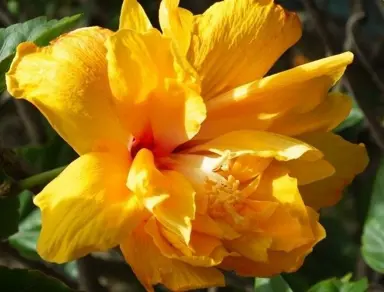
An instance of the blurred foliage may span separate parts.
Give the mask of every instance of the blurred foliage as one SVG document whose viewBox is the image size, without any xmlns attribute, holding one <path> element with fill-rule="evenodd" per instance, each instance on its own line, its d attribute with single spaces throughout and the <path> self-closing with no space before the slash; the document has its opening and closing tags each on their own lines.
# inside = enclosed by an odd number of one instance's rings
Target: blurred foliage
<svg viewBox="0 0 384 292">
<path fill-rule="evenodd" d="M 380 126 L 384 124 L 384 94 L 373 80 L 372 69 L 384 80 L 384 5 L 382 0 L 361 1 L 339 0 L 335 1 L 313 0 L 322 15 L 325 28 L 329 30 L 339 50 L 356 50 L 356 45 L 350 46 L 346 40 L 349 33 L 347 24 L 354 14 L 354 3 L 362 2 L 366 16 L 354 38 L 358 45 L 357 59 L 365 58 L 372 67 L 368 70 L 363 66 L 353 74 L 353 90 L 344 84 L 338 85 L 337 90 L 345 91 L 357 99 L 349 116 L 335 131 L 350 141 L 365 143 L 371 158 L 371 163 L 366 172 L 355 180 L 347 190 L 344 199 L 336 206 L 325 210 L 321 215 L 321 222 L 327 230 L 328 237 L 318 244 L 298 272 L 266 279 L 256 279 L 254 283 L 228 274 L 228 287 L 216 291 L 303 292 L 341 292 L 383 291 L 384 250 L 384 163 L 378 139 L 384 129 L 371 129 L 372 120 Z M 17 45 L 26 39 L 43 46 L 59 35 L 76 27 L 97 25 L 117 30 L 121 0 L 10 0 L 0 2 L 0 22 L 4 28 L 0 29 L 0 91 L 4 90 L 4 74 L 8 69 Z M 13 148 L 18 158 L 28 165 L 27 174 L 35 174 L 68 164 L 76 158 L 76 153 L 64 142 L 32 107 L 23 108 L 20 102 L 11 99 L 4 91 L 0 98 L 0 148 Z M 75 262 L 64 265 L 46 265 L 36 253 L 36 242 L 41 226 L 40 212 L 32 204 L 33 195 L 41 189 L 21 190 L 6 198 L 0 196 L 0 265 L 19 263 L 23 268 L 52 269 L 54 275 L 67 283 L 77 287 L 81 279 L 78 266 Z M 322 39 L 319 35 L 313 15 L 307 11 L 304 0 L 279 0 L 280 5 L 299 13 L 304 27 L 303 37 L 295 46 L 286 52 L 270 72 L 274 72 L 292 68 L 299 61 L 310 61 L 323 57 L 327 51 Z M 113 250 L 109 253 L 94 254 L 93 258 L 98 264 L 92 265 L 101 283 L 112 291 L 142 291 L 132 273 L 122 260 L 120 255 Z M 38 272 L 0 267 L 0 288 L 7 292 L 20 291 L 63 292 L 72 291 L 61 283 Z M 216 0 L 182 0 L 180 5 L 200 14 Z M 142 4 L 154 25 L 159 26 L 157 13 L 160 0 L 142 0 Z M 0 188 L 6 186 L 12 176 L 4 164 L 0 164 Z M 13 253 L 1 254 L 4 247 L 10 248 Z M 11 257 L 10 262 L 2 261 L 2 257 Z M 37 132 L 27 130 L 32 126 L 36 126 Z M 163 287 L 157 287 L 156 291 L 164 291 Z M 44 138 L 34 139 L 36 135 Z"/>
<path fill-rule="evenodd" d="M 74 292 L 76 291 L 67 287 L 59 281 L 53 278 L 45 276 L 45 275 L 37 271 L 30 271 L 22 269 L 9 269 L 4 267 L 0 267 L 0 280 L 2 291 L 17 292 L 15 291 L 30 292 Z"/>
</svg>

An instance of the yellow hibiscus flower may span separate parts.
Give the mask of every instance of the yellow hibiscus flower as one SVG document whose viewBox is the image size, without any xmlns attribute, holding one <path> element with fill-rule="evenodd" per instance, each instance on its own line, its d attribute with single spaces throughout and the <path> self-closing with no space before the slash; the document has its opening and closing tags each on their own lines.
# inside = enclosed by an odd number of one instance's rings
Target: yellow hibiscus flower
<svg viewBox="0 0 384 292">
<path fill-rule="evenodd" d="M 176 291 L 224 285 L 224 277 L 220 270 L 234 270 L 240 275 L 263 277 L 297 270 L 314 245 L 326 235 L 318 220 L 317 209 L 337 203 L 343 187 L 366 167 L 367 158 L 364 146 L 352 144 L 329 132 L 348 115 L 351 105 L 350 99 L 343 94 L 327 92 L 341 76 L 353 57 L 350 52 L 299 66 L 287 71 L 263 78 L 279 56 L 299 39 L 301 32 L 300 22 L 294 13 L 288 13 L 270 0 L 228 0 L 215 4 L 201 15 L 193 16 L 189 11 L 179 8 L 177 0 L 162 0 L 160 18 L 163 34 L 153 28 L 144 11 L 136 0 L 125 0 L 122 9 L 119 31 L 115 32 L 97 27 L 79 29 L 60 37 L 44 49 L 27 42 L 19 45 L 16 56 L 6 77 L 9 93 L 18 98 L 24 97 L 38 107 L 62 137 L 79 153 L 80 157 L 72 163 L 35 198 L 34 202 L 42 210 L 42 229 L 38 244 L 38 252 L 44 260 L 60 263 L 72 260 L 95 251 L 103 251 L 118 245 L 137 276 L 148 291 L 153 291 L 152 285 L 160 283 Z"/>
</svg>

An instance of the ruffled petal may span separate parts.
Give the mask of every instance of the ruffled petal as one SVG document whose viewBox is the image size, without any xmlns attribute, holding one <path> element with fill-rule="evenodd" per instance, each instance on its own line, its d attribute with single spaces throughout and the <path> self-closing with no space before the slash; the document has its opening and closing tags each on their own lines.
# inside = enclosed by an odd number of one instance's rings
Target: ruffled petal
<svg viewBox="0 0 384 292">
<path fill-rule="evenodd" d="M 82 156 L 69 165 L 59 176 L 44 188 L 42 192 L 35 197 L 34 202 L 42 211 L 42 229 L 37 247 L 38 252 L 43 259 L 52 262 L 61 263 L 73 260 L 95 251 L 104 251 L 119 244 L 122 238 L 126 237 L 140 222 L 149 216 L 136 196 L 129 191 L 125 184 L 129 166 L 129 156 L 119 156 L 105 152 L 91 152 Z"/>
<path fill-rule="evenodd" d="M 316 161 L 290 160 L 281 164 L 289 170 L 289 175 L 297 179 L 299 185 L 304 185 L 312 183 L 331 176 L 335 173 L 335 168 L 326 159 L 320 159 Z"/>
<path fill-rule="evenodd" d="M 185 9 L 178 7 L 179 3 L 179 0 L 163 0 L 160 5 L 159 15 L 160 25 L 164 35 L 168 36 L 174 40 L 178 50 L 181 55 L 185 56 L 189 48 L 191 39 L 191 33 L 193 25 L 194 16 L 191 12 Z"/>
<path fill-rule="evenodd" d="M 280 166 L 271 165 L 262 175 L 262 178 L 255 192 L 249 198 L 259 201 L 278 202 L 277 208 L 269 218 L 260 223 L 258 227 L 266 234 L 273 239 L 271 248 L 277 250 L 290 251 L 312 240 L 313 236 L 309 223 L 307 211 L 298 188 L 297 180 L 289 176 L 289 170 Z"/>
<path fill-rule="evenodd" d="M 328 130 L 334 127 L 350 112 L 350 99 L 343 95 L 337 94 L 328 96 L 329 88 L 335 84 L 343 74 L 347 65 L 353 61 L 353 53 L 347 52 L 342 54 L 326 58 L 257 80 L 242 86 L 235 88 L 208 101 L 207 106 L 208 117 L 195 140 L 209 139 L 230 131 L 245 129 L 266 130 L 286 134 L 299 134 L 307 131 L 322 129 Z"/>
<path fill-rule="evenodd" d="M 315 244 L 316 244 L 325 237 L 325 230 L 318 222 L 318 214 L 309 208 L 308 209 L 308 214 L 313 236 L 312 240 L 306 244 L 295 249 L 289 252 L 269 250 L 268 255 L 268 261 L 264 262 L 260 261 L 256 262 L 246 257 L 226 257 L 220 267 L 221 268 L 226 270 L 235 271 L 238 275 L 250 277 L 268 277 L 285 272 L 294 272 L 301 267 L 305 258 L 312 250 Z"/>
<path fill-rule="evenodd" d="M 212 98 L 221 93 L 264 76 L 281 54 L 296 42 L 301 37 L 301 26 L 297 14 L 287 12 L 280 6 L 274 4 L 272 0 L 226 0 L 213 5 L 201 15 L 195 17 L 192 30 L 192 36 L 187 58 L 198 72 L 202 79 L 202 96 L 207 99 Z M 169 22 L 173 22 L 172 32 L 176 42 L 185 44 L 185 37 L 180 39 L 179 31 L 186 33 L 183 28 L 188 26 L 181 26 L 172 20 L 174 13 L 168 14 Z"/>
<path fill-rule="evenodd" d="M 109 30 L 96 27 L 90 27 L 76 30 L 70 33 L 63 35 L 46 47 L 40 48 L 31 43 L 23 43 L 18 46 L 16 56 L 6 77 L 8 91 L 17 98 L 25 98 L 36 106 L 45 116 L 54 128 L 78 153 L 82 154 L 90 151 L 96 141 L 102 139 L 115 140 L 126 144 L 128 136 L 120 124 L 112 105 L 113 97 L 110 90 L 107 72 L 106 51 L 104 45 L 105 40 L 113 33 Z"/>
<path fill-rule="evenodd" d="M 151 236 L 144 231 L 144 226 L 140 226 L 131 236 L 126 238 L 121 245 L 122 250 L 126 260 L 147 291 L 154 291 L 152 285 L 160 283 L 164 285 L 172 291 L 180 291 L 218 286 L 224 286 L 224 277 L 221 272 L 214 268 L 198 267 L 193 266 L 178 260 L 165 257 L 155 245 Z"/>
<path fill-rule="evenodd" d="M 123 3 L 120 16 L 120 20 L 119 29 L 128 29 L 133 30 L 139 32 L 144 32 L 152 28 L 152 26 L 144 10 L 137 0 L 124 0 Z"/>
<path fill-rule="evenodd" d="M 208 151 L 222 155 L 230 155 L 229 158 L 233 158 L 249 154 L 265 158 L 269 157 L 284 161 L 301 158 L 302 159 L 311 161 L 320 159 L 322 157 L 322 153 L 313 146 L 292 138 L 268 132 L 252 131 L 242 130 L 244 131 L 236 131 L 225 134 L 207 142 L 188 149 L 184 152 L 193 153 Z"/>
<path fill-rule="evenodd" d="M 352 108 L 352 101 L 349 96 L 339 93 L 331 93 L 324 101 L 311 111 L 303 113 L 294 113 L 296 112 L 288 113 L 280 118 L 276 119 L 268 129 L 269 131 L 289 136 L 295 136 L 316 131 L 329 131 L 337 127 L 349 114 Z"/>
<path fill-rule="evenodd" d="M 155 244 L 164 256 L 182 261 L 193 266 L 206 267 L 211 267 L 220 264 L 225 256 L 229 255 L 218 238 L 197 232 L 192 232 L 190 244 L 187 245 L 177 236 L 173 233 L 169 232 L 167 229 L 156 223 L 156 219 L 152 218 L 145 224 L 145 230 L 153 239 Z"/>
<path fill-rule="evenodd" d="M 140 199 L 149 211 L 151 211 L 160 223 L 169 230 L 177 235 L 183 240 L 185 244 L 189 244 L 192 227 L 191 221 L 195 216 L 195 191 L 185 177 L 178 172 L 169 170 L 163 171 L 159 171 L 155 164 L 153 155 L 148 149 L 142 149 L 137 154 L 132 164 L 128 177 L 127 185 Z"/>
<path fill-rule="evenodd" d="M 329 132 L 327 133 L 313 133 L 300 136 L 300 139 L 320 149 L 324 154 L 324 159 L 331 163 L 335 169 L 334 175 L 318 181 L 300 187 L 300 191 L 303 197 L 305 204 L 315 209 L 334 205 L 340 200 L 344 187 L 348 185 L 354 178 L 355 176 L 363 171 L 367 165 L 369 159 L 365 148 L 363 144 L 353 144 L 334 134 Z"/>
<path fill-rule="evenodd" d="M 250 234 L 252 233 L 243 235 L 239 238 L 229 241 L 224 242 L 226 248 L 254 261 L 261 262 L 268 262 L 268 249 L 272 243 L 272 239 L 259 234 Z"/>
<path fill-rule="evenodd" d="M 184 70 L 182 65 L 173 54 L 170 41 L 162 36 L 154 29 L 142 34 L 129 30 L 121 30 L 112 36 L 107 43 L 108 52 L 107 56 L 109 76 L 112 90 L 116 98 L 116 104 L 121 118 L 128 132 L 132 133 L 138 144 L 145 140 L 152 140 L 152 150 L 159 152 L 163 155 L 169 153 L 177 146 L 189 140 L 199 131 L 200 127 L 206 116 L 206 110 L 204 102 L 198 93 L 186 85 L 178 82 L 189 78 L 188 69 Z"/>
</svg>

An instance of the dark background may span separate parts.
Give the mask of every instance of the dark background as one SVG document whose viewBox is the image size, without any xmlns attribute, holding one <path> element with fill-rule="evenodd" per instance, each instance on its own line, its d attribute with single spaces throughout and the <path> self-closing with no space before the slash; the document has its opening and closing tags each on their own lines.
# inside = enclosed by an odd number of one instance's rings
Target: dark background
<svg viewBox="0 0 384 292">
<path fill-rule="evenodd" d="M 355 103 L 353 110 L 347 120 L 335 130 L 351 142 L 362 142 L 366 144 L 371 160 L 370 164 L 366 171 L 356 179 L 346 191 L 344 199 L 336 206 L 323 211 L 321 219 L 327 230 L 329 236 L 318 245 L 306 261 L 304 266 L 297 273 L 284 276 L 295 291 L 305 291 L 318 281 L 334 277 L 342 277 L 351 272 L 354 280 L 367 277 L 371 286 L 371 291 L 384 291 L 382 274 L 369 268 L 361 254 L 361 239 L 372 196 L 384 197 L 384 189 L 381 188 L 380 181 L 384 182 L 383 171 L 379 172 L 384 144 L 384 2 L 380 0 L 301 0 L 282 0 L 277 2 L 288 9 L 298 12 L 303 24 L 303 36 L 299 43 L 285 53 L 272 69 L 270 73 L 287 69 L 306 61 L 314 60 L 351 49 L 355 54 L 355 62 L 349 67 L 343 80 L 337 85 L 337 89 L 345 91 L 354 97 Z M 31 192 L 21 196 L 23 226 L 18 228 L 25 231 L 0 245 L 0 265 L 15 267 L 32 267 L 59 277 L 72 286 L 80 285 L 93 291 L 141 291 L 140 286 L 117 252 L 90 256 L 78 262 L 63 266 L 53 266 L 40 261 L 34 249 L 40 225 L 40 219 L 31 202 Z M 64 165 L 72 161 L 77 156 L 55 133 L 37 111 L 26 102 L 12 99 L 6 91 L 0 95 L 0 149 L 14 149 L 21 159 L 20 164 L 26 173 L 33 174 Z M 96 25 L 116 29 L 122 0 L 14 0 L 0 2 L 0 25 L 4 27 L 45 14 L 49 18 L 60 18 L 83 12 L 84 16 L 81 26 Z M 228 288 L 213 288 L 209 291 L 253 291 L 253 279 L 238 278 L 228 274 Z M 197 14 L 201 13 L 215 1 L 209 0 L 182 0 L 181 5 Z M 158 26 L 158 0 L 142 0 L 142 4 L 154 26 Z M 379 247 L 384 251 L 384 246 Z"/>
</svg>

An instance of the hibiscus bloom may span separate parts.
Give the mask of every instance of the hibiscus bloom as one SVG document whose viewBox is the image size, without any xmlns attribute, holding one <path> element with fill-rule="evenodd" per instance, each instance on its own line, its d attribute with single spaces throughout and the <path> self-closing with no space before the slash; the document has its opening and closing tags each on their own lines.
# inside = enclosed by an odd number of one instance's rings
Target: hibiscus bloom
<svg viewBox="0 0 384 292">
<path fill-rule="evenodd" d="M 239 275 L 263 277 L 297 270 L 317 242 L 324 238 L 325 231 L 318 221 L 318 208 L 335 204 L 340 198 L 342 190 L 368 163 L 364 145 L 355 145 L 330 132 L 349 114 L 351 99 L 340 93 L 327 92 L 337 82 L 354 56 L 349 52 L 299 66 L 284 72 L 264 77 L 280 55 L 300 38 L 301 29 L 298 17 L 269 0 L 227 0 L 215 4 L 201 15 L 194 16 L 188 11 L 178 7 L 178 0 L 164 0 L 159 11 L 163 34 L 153 28 L 144 11 L 136 0 L 124 0 L 118 32 L 96 27 L 79 29 L 60 37 L 43 49 L 29 42 L 19 45 L 16 56 L 7 75 L 8 90 L 13 96 L 26 98 L 42 112 L 61 136 L 79 153 L 80 157 L 72 163 L 33 200 L 42 211 L 42 228 L 37 251 L 47 261 L 63 263 L 96 251 L 104 251 L 119 245 L 126 260 L 147 290 L 152 292 L 154 284 L 160 283 L 175 291 L 225 285 L 222 270 L 236 271 Z"/>
</svg>

